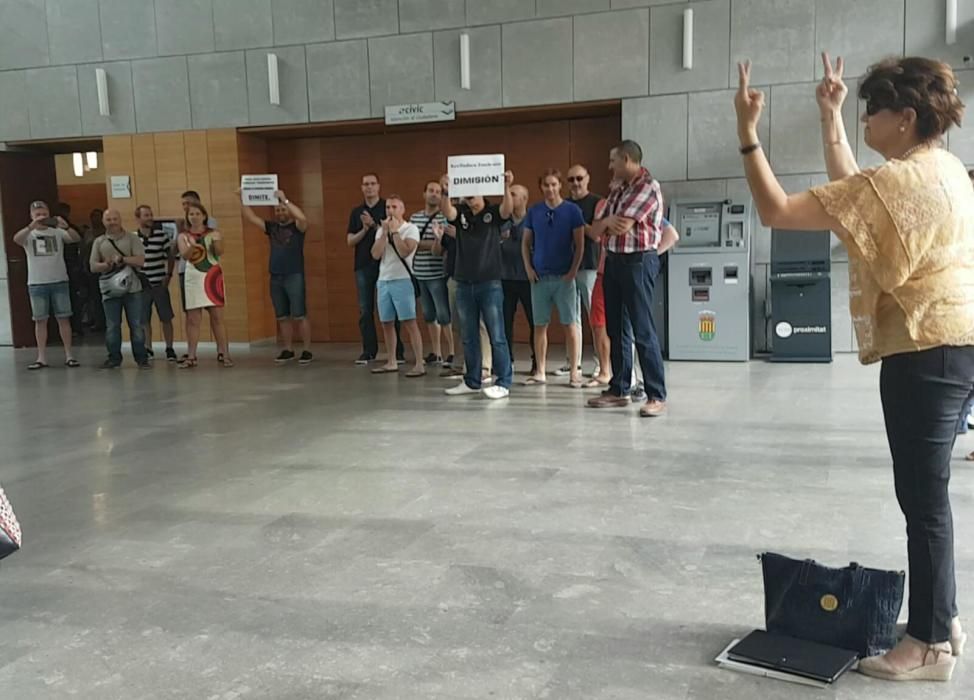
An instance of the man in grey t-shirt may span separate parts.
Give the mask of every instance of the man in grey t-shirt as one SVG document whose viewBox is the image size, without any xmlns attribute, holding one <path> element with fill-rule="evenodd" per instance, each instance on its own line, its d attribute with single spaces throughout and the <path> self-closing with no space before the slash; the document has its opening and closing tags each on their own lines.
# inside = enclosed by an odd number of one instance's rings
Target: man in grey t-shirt
<svg viewBox="0 0 974 700">
<path fill-rule="evenodd" d="M 109 356 L 102 367 L 106 369 L 116 369 L 122 364 L 121 343 L 121 317 L 124 308 L 130 332 L 131 345 L 134 358 L 140 369 L 151 369 L 146 352 L 143 320 L 143 301 L 141 281 L 136 275 L 125 290 L 119 289 L 115 282 L 117 276 L 127 268 L 131 268 L 130 276 L 134 276 L 143 267 L 145 260 L 144 246 L 138 234 L 126 232 L 122 227 L 121 216 L 118 210 L 110 209 L 105 211 L 103 220 L 107 232 L 94 241 L 90 259 L 90 270 L 101 275 L 100 284 L 106 320 L 106 344 Z"/>
<path fill-rule="evenodd" d="M 56 318 L 62 343 L 65 349 L 67 367 L 76 368 L 79 364 L 73 356 L 71 320 L 72 313 L 68 274 L 64 258 L 64 247 L 66 243 L 78 243 L 82 238 L 62 217 L 51 217 L 48 205 L 42 201 L 34 201 L 30 208 L 31 223 L 16 233 L 12 240 L 26 249 L 28 266 L 28 288 L 35 325 L 35 336 L 37 343 L 37 360 L 27 367 L 30 371 L 48 368 L 46 353 L 48 334 L 48 320 L 52 315 Z"/>
</svg>

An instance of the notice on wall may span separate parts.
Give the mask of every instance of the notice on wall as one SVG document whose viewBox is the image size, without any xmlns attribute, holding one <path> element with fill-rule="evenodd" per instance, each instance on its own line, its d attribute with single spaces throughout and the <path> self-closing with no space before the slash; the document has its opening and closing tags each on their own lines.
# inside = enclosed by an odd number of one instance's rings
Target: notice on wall
<svg viewBox="0 0 974 700">
<path fill-rule="evenodd" d="M 130 176 L 110 176 L 112 199 L 128 199 L 132 197 Z"/>
<path fill-rule="evenodd" d="M 242 175 L 241 180 L 241 200 L 243 205 L 250 206 L 275 206 L 279 201 L 274 194 L 278 189 L 278 177 L 275 173 L 265 175 Z"/>
<path fill-rule="evenodd" d="M 435 102 L 433 103 L 418 103 L 402 105 L 391 105 L 385 107 L 385 125 L 397 125 L 436 122 L 451 121 L 456 120 L 456 108 L 454 102 Z"/>
<path fill-rule="evenodd" d="M 475 155 L 453 156 L 448 157 L 449 192 L 451 197 L 463 197 L 479 195 L 484 196 L 504 195 L 505 156 L 501 153 L 492 155 Z"/>
</svg>

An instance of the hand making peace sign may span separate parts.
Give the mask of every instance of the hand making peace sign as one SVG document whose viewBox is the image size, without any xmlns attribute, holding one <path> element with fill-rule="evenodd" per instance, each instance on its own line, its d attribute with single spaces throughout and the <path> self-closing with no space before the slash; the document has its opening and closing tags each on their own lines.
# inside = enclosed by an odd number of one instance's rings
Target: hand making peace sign
<svg viewBox="0 0 974 700">
<path fill-rule="evenodd" d="M 739 72 L 739 87 L 734 99 L 738 122 L 738 129 L 742 142 L 756 140 L 757 125 L 762 114 L 765 102 L 765 97 L 763 92 L 750 88 L 751 60 L 738 64 Z"/>
<path fill-rule="evenodd" d="M 823 116 L 832 113 L 840 111 L 848 94 L 848 88 L 843 80 L 844 62 L 842 57 L 838 57 L 833 68 L 828 52 L 822 52 L 822 59 L 825 73 L 823 79 L 816 89 L 816 98 Z"/>
</svg>

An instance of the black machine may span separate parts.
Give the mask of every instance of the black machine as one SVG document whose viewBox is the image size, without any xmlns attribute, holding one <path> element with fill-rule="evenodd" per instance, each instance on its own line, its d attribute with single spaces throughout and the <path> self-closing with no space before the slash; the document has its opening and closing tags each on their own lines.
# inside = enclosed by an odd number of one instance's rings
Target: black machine
<svg viewBox="0 0 974 700">
<path fill-rule="evenodd" d="M 831 295 L 831 234 L 827 231 L 774 231 L 772 233 L 772 247 L 770 277 L 772 322 L 773 326 L 771 360 L 781 362 L 832 362 Z"/>
</svg>

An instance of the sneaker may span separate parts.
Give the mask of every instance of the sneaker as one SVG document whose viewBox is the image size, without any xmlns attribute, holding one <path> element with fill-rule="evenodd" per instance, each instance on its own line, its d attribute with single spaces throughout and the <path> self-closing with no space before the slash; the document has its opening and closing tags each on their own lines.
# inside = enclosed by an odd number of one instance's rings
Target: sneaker
<svg viewBox="0 0 974 700">
<path fill-rule="evenodd" d="M 566 376 L 571 374 L 571 367 L 566 364 L 554 372 L 554 376 Z M 581 370 L 581 366 L 578 367 L 579 373 Z"/>
<path fill-rule="evenodd" d="M 363 352 L 355 362 L 356 365 L 367 365 L 371 361 L 375 360 L 375 355 L 370 355 L 367 353 Z"/>
<path fill-rule="evenodd" d="M 426 356 L 425 361 L 426 365 L 431 365 L 437 363 L 439 360 L 438 356 L 432 353 L 431 353 Z"/>
<path fill-rule="evenodd" d="M 454 355 L 450 354 L 446 358 L 441 365 L 445 368 L 452 368 L 454 361 Z"/>
<path fill-rule="evenodd" d="M 118 369 L 121 365 L 121 363 L 117 363 L 111 360 L 107 360 L 101 365 L 101 369 L 110 370 Z"/>
<path fill-rule="evenodd" d="M 497 385 L 490 386 L 483 389 L 483 394 L 488 398 L 494 400 L 501 399 L 509 397 L 510 393 L 509 389 Z"/>
<path fill-rule="evenodd" d="M 167 361 L 172 362 L 177 362 L 177 356 L 175 350 L 170 347 L 166 349 L 166 355 Z"/>
<path fill-rule="evenodd" d="M 140 363 L 138 363 L 138 368 L 141 370 L 148 370 L 152 369 L 152 366 L 151 361 L 150 363 L 148 359 Z"/>
<path fill-rule="evenodd" d="M 632 389 L 631 393 L 631 397 L 633 401 L 640 402 L 646 400 L 647 396 L 644 386 L 641 384 L 637 384 L 635 388 Z"/>
<path fill-rule="evenodd" d="M 593 378 L 598 377 L 601 372 L 601 368 L 600 364 L 597 360 L 594 364 L 592 372 L 589 376 Z"/>
<path fill-rule="evenodd" d="M 299 359 L 299 364 L 304 365 L 310 364 L 313 360 L 313 354 L 309 351 L 303 351 Z"/>
<path fill-rule="evenodd" d="M 275 363 L 280 364 L 284 364 L 291 361 L 295 359 L 295 352 L 288 350 L 282 350 L 275 360 Z"/>
<path fill-rule="evenodd" d="M 405 363 L 405 358 L 403 357 L 397 357 L 396 360 L 397 365 L 404 365 Z"/>
<path fill-rule="evenodd" d="M 146 352 L 148 359 L 152 360 L 155 357 L 154 352 L 151 348 L 146 348 Z"/>
<path fill-rule="evenodd" d="M 475 389 L 468 386 L 465 381 L 461 381 L 454 387 L 445 390 L 445 394 L 449 396 L 457 396 L 481 393 L 479 389 Z"/>
</svg>

